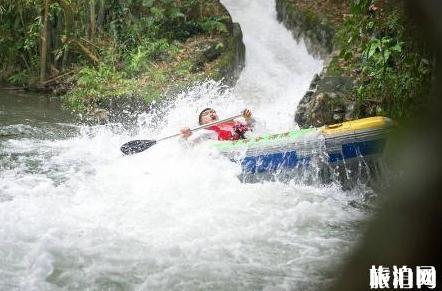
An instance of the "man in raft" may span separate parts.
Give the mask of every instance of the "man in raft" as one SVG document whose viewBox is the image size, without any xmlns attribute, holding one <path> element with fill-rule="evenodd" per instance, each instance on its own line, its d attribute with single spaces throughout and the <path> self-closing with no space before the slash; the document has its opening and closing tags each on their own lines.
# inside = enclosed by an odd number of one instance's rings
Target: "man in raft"
<svg viewBox="0 0 442 291">
<path fill-rule="evenodd" d="M 252 117 L 252 113 L 249 109 L 245 109 L 242 113 L 242 118 L 237 119 L 219 124 L 213 125 L 204 130 L 194 133 L 187 127 L 182 129 L 181 132 L 182 137 L 192 143 L 197 143 L 201 141 L 211 139 L 223 141 L 245 139 L 245 133 L 253 130 L 253 128 L 255 121 Z M 199 115 L 199 124 L 202 125 L 210 123 L 219 120 L 218 116 L 215 110 L 211 108 L 205 108 Z"/>
</svg>

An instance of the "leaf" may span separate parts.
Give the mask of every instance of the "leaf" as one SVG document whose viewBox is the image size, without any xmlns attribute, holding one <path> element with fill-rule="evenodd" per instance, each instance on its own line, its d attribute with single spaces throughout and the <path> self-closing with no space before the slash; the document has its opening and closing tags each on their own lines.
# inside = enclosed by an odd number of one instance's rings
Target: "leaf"
<svg viewBox="0 0 442 291">
<path fill-rule="evenodd" d="M 400 42 L 397 42 L 396 45 L 394 45 L 391 49 L 399 53 L 403 52 L 402 51 L 402 44 L 404 43 Z"/>
<path fill-rule="evenodd" d="M 143 6 L 148 7 L 146 8 L 151 8 L 153 5 L 154 4 L 154 0 L 144 0 L 143 2 Z"/>
<path fill-rule="evenodd" d="M 164 9 L 161 9 L 156 7 L 152 7 L 151 9 L 150 7 L 150 11 L 155 17 L 159 18 L 163 18 L 164 16 Z"/>
<path fill-rule="evenodd" d="M 372 41 L 369 45 L 369 47 L 365 50 L 364 54 L 365 54 L 367 59 L 371 59 L 378 49 L 379 51 L 380 49 L 380 44 L 379 40 L 375 39 L 377 40 Z"/>
<path fill-rule="evenodd" d="M 391 51 L 390 50 L 386 50 L 384 53 L 384 57 L 383 64 L 385 65 L 388 61 L 391 55 Z"/>
<path fill-rule="evenodd" d="M 384 46 L 384 47 L 389 45 L 392 40 L 392 39 L 387 37 L 383 37 L 381 40 L 381 45 Z"/>
<path fill-rule="evenodd" d="M 186 17 L 185 14 L 184 14 L 178 9 L 172 9 L 169 15 L 172 19 L 180 18 L 184 18 Z"/>
</svg>

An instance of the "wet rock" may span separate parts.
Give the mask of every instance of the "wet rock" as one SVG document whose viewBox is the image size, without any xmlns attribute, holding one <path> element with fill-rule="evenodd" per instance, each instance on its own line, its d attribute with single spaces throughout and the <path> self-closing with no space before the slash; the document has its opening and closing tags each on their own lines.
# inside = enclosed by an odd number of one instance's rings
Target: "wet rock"
<svg viewBox="0 0 442 291">
<path fill-rule="evenodd" d="M 333 50 L 333 38 L 335 34 L 335 29 L 323 18 L 315 15 L 313 11 L 298 11 L 290 0 L 276 0 L 277 19 L 285 25 L 292 33 L 293 37 L 297 40 L 303 39 L 309 52 L 310 53 L 316 56 L 325 57 L 331 54 Z"/>
<path fill-rule="evenodd" d="M 321 77 L 317 74 L 315 74 L 309 88 L 309 90 L 313 90 L 316 89 L 317 86 L 319 81 L 321 80 Z"/>
<path fill-rule="evenodd" d="M 211 42 L 209 43 L 202 43 L 199 48 L 198 46 L 195 54 L 193 57 L 192 61 L 193 65 L 191 69 L 191 72 L 195 73 L 196 72 L 202 71 L 205 65 L 215 60 L 219 57 L 220 57 L 224 49 L 225 48 L 223 44 L 219 42 Z"/>
<path fill-rule="evenodd" d="M 238 79 L 241 72 L 245 66 L 245 53 L 246 49 L 243 40 L 243 36 L 241 28 L 238 23 L 233 23 L 231 28 L 232 30 L 232 36 L 225 45 L 227 47 L 226 51 L 227 51 L 221 59 L 220 63 L 221 67 L 220 71 L 221 75 L 219 79 L 223 79 L 226 84 L 232 86 L 235 84 Z M 211 76 L 216 79 L 216 76 Z"/>
<path fill-rule="evenodd" d="M 349 77 L 337 76 L 326 76 L 326 68 L 323 73 L 315 75 L 311 83 L 310 88 L 301 100 L 296 110 L 295 117 L 295 121 L 301 128 L 316 127 L 328 124 L 336 123 L 353 119 L 355 112 L 355 102 L 351 100 L 351 94 L 353 87 L 353 79 Z"/>
<path fill-rule="evenodd" d="M 356 110 L 355 112 L 356 106 L 356 102 L 354 101 L 350 101 L 346 104 L 344 120 L 347 121 L 352 120 L 356 118 Z"/>
<path fill-rule="evenodd" d="M 333 116 L 333 121 L 338 123 L 343 121 L 343 115 L 339 113 L 334 113 Z"/>
<path fill-rule="evenodd" d="M 329 72 L 328 67 L 331 58 L 339 54 L 339 50 L 333 45 L 333 39 L 335 35 L 335 31 L 334 27 L 326 18 L 316 14 L 307 9 L 302 11 L 296 8 L 296 4 L 291 0 L 276 0 L 277 17 L 292 33 L 293 37 L 297 40 L 303 39 L 310 54 L 324 58 L 326 63 L 323 70 L 320 74 L 315 74 L 311 82 L 309 89 L 302 98 L 295 112 L 295 120 L 301 128 L 315 127 L 355 119 L 358 115 L 356 103 L 352 94 L 354 87 L 358 85 L 353 77 L 341 76 Z M 376 106 L 367 106 L 366 110 L 372 115 L 376 112 Z M 357 54 L 361 52 L 354 52 Z"/>
<path fill-rule="evenodd" d="M 295 116 L 295 120 L 301 128 L 316 127 L 324 125 L 343 121 L 345 113 L 345 105 L 342 96 L 332 92 L 321 92 L 314 95 L 309 100 L 303 99 L 299 105 Z"/>
<path fill-rule="evenodd" d="M 102 124 L 104 124 L 108 122 L 109 120 L 109 111 L 108 111 L 104 109 L 96 108 L 93 113 L 97 123 Z"/>
<path fill-rule="evenodd" d="M 319 90 L 323 91 L 332 92 L 349 92 L 352 90 L 353 86 L 353 78 L 348 77 L 344 76 L 329 76 L 325 75 L 321 80 L 317 82 L 318 86 L 320 86 Z"/>
<path fill-rule="evenodd" d="M 216 59 L 220 56 L 222 52 L 224 47 L 222 44 L 223 43 L 210 43 L 210 44 L 205 46 L 202 51 L 202 55 L 207 62 L 210 62 Z"/>
<path fill-rule="evenodd" d="M 304 103 L 310 102 L 311 98 L 314 94 L 314 91 L 307 91 L 305 94 L 303 99 Z"/>
</svg>

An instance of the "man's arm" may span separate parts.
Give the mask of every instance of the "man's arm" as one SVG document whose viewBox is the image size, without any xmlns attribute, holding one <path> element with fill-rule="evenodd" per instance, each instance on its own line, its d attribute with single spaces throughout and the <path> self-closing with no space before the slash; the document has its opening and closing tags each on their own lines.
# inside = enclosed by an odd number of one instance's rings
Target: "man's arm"
<svg viewBox="0 0 442 291">
<path fill-rule="evenodd" d="M 216 132 L 210 130 L 202 129 L 194 133 L 188 128 L 186 127 L 181 130 L 182 141 L 183 141 L 187 144 L 193 146 L 207 140 L 217 140 L 217 136 Z"/>
</svg>

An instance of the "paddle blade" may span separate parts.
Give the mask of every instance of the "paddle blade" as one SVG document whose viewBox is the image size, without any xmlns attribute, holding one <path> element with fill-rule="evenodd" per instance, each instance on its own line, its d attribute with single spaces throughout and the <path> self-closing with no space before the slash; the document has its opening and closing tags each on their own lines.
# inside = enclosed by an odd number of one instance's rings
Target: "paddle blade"
<svg viewBox="0 0 442 291">
<path fill-rule="evenodd" d="M 120 149 L 125 155 L 129 155 L 141 152 L 156 144 L 156 140 L 133 140 L 122 145 Z"/>
</svg>

